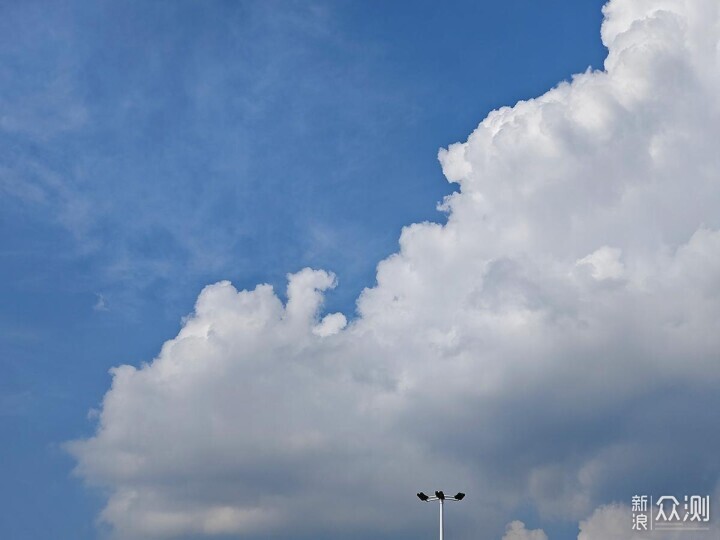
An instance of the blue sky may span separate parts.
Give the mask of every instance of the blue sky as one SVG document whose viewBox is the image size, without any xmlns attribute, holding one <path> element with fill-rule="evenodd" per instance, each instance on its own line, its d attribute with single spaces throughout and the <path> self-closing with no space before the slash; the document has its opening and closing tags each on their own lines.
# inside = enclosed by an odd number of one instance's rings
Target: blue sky
<svg viewBox="0 0 720 540">
<path fill-rule="evenodd" d="M 3 443 L 0 447 L 0 537 L 16 539 L 97 538 L 95 520 L 105 498 L 70 475 L 75 463 L 62 448 L 63 442 L 92 434 L 94 428 L 87 411 L 97 408 L 110 383 L 108 369 L 121 363 L 139 366 L 155 357 L 163 341 L 174 336 L 204 285 L 226 278 L 242 289 L 267 281 L 283 295 L 286 274 L 308 266 L 334 271 L 340 285 L 327 295 L 326 308 L 353 316 L 358 293 L 374 283 L 376 263 L 396 251 L 401 226 L 426 220 L 444 222 L 435 205 L 455 189 L 443 177 L 436 150 L 466 137 L 490 110 L 535 96 L 588 67 L 601 68 L 606 52 L 600 41 L 601 1 L 503 2 L 124 2 L 5 2 L 0 9 L 0 183 L 1 263 L 0 403 Z"/>
</svg>

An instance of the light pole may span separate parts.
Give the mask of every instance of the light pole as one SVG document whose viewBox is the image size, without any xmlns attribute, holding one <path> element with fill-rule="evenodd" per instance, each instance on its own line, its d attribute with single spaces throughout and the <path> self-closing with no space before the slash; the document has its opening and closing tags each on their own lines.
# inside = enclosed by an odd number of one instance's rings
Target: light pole
<svg viewBox="0 0 720 540">
<path fill-rule="evenodd" d="M 423 502 L 434 501 L 439 501 L 440 505 L 439 537 L 440 540 L 444 540 L 444 505 L 445 501 L 461 501 L 465 496 L 465 494 L 461 492 L 457 493 L 454 497 L 445 496 L 444 491 L 435 491 L 435 496 L 428 496 L 423 492 L 417 493 L 417 497 Z"/>
</svg>

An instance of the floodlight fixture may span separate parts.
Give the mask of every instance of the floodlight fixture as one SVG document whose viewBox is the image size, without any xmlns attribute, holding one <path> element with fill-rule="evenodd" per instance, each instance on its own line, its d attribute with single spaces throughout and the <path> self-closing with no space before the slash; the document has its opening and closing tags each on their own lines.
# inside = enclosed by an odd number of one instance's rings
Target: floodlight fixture
<svg viewBox="0 0 720 540">
<path fill-rule="evenodd" d="M 466 493 L 459 492 L 453 497 L 446 496 L 442 490 L 435 491 L 435 496 L 429 496 L 422 492 L 417 493 L 417 497 L 423 502 L 434 501 L 439 501 L 440 505 L 440 517 L 439 536 L 440 540 L 444 540 L 444 505 L 445 501 L 460 501 L 464 499 Z"/>
</svg>

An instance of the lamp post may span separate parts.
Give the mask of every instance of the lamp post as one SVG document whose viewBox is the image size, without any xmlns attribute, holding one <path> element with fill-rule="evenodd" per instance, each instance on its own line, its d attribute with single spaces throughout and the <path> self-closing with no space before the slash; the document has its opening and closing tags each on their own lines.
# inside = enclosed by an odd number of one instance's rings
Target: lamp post
<svg viewBox="0 0 720 540">
<path fill-rule="evenodd" d="M 444 505 L 445 501 L 461 501 L 465 496 L 465 494 L 461 492 L 457 493 L 454 497 L 446 496 L 443 491 L 435 491 L 435 496 L 428 496 L 423 492 L 417 493 L 417 497 L 423 502 L 434 501 L 439 501 L 440 505 L 439 537 L 439 540 L 444 540 Z"/>
</svg>

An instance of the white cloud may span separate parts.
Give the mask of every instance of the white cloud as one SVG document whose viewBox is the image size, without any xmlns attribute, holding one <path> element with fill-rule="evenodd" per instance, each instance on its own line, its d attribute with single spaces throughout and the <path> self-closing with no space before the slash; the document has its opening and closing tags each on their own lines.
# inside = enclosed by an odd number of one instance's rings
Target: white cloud
<svg viewBox="0 0 720 540">
<path fill-rule="evenodd" d="M 614 504 L 598 507 L 589 518 L 580 522 L 580 532 L 578 536 L 578 540 L 608 540 L 612 539 L 635 540 L 639 540 L 647 535 L 647 533 L 635 532 L 632 531 L 632 515 L 628 506 Z"/>
<path fill-rule="evenodd" d="M 503 540 L 548 540 L 547 535 L 541 529 L 531 530 L 526 529 L 524 523 L 520 521 L 515 521 L 507 525 L 506 532 L 502 539 Z"/>
<path fill-rule="evenodd" d="M 589 266 L 593 278 L 600 281 L 610 279 L 619 279 L 623 276 L 624 267 L 620 259 L 621 250 L 604 246 L 591 254 L 577 261 L 578 266 Z"/>
<path fill-rule="evenodd" d="M 98 311 L 109 311 L 109 309 L 106 298 L 101 293 L 96 293 L 96 301 L 93 306 L 93 310 Z"/>
<path fill-rule="evenodd" d="M 717 531 L 715 527 L 711 527 L 707 530 L 690 530 L 666 531 L 668 530 L 632 531 L 632 514 L 630 508 L 625 505 L 615 503 L 602 506 L 596 509 L 589 518 L 580 522 L 580 532 L 577 540 L 647 540 L 648 536 L 655 540 L 707 540 L 717 536 Z"/>
<path fill-rule="evenodd" d="M 579 522 L 579 533 L 576 540 L 646 540 L 650 537 L 654 540 L 706 540 L 715 536 L 717 527 L 712 524 L 703 524 L 708 530 L 692 530 L 692 525 L 684 524 L 686 529 L 673 531 L 655 529 L 650 530 L 650 521 L 647 525 L 648 529 L 642 530 L 633 530 L 633 515 L 628 505 L 612 503 L 596 508 L 588 518 Z M 548 540 L 548 537 L 542 529 L 530 530 L 526 529 L 525 524 L 520 521 L 515 521 L 508 524 L 502 540 Z M 655 513 L 656 509 L 649 508 L 651 512 Z"/>
<path fill-rule="evenodd" d="M 348 325 L 340 313 L 320 319 L 322 292 L 335 284 L 332 274 L 307 269 L 290 276 L 286 306 L 266 284 L 240 293 L 227 281 L 206 287 L 177 337 L 165 343 L 157 359 L 139 368 L 120 366 L 104 399 L 96 435 L 70 444 L 81 477 L 110 491 L 103 517 L 121 538 L 158 538 L 189 534 L 305 534 L 337 536 L 339 531 L 414 531 L 421 511 L 411 494 L 421 489 L 463 489 L 469 497 L 452 511 L 465 516 L 457 538 L 478 538 L 481 522 L 488 538 L 497 538 L 516 507 L 530 502 L 542 516 L 577 521 L 602 503 L 628 496 L 651 479 L 668 486 L 692 483 L 698 491 L 716 483 L 719 440 L 712 430 L 720 365 L 720 158 L 715 145 L 720 136 L 719 7 L 714 0 L 652 2 L 615 0 L 606 7 L 602 36 L 609 49 L 606 71 L 581 73 L 536 99 L 492 112 L 464 142 L 439 153 L 444 172 L 461 190 L 446 200 L 448 224 L 417 223 L 402 230 L 399 252 L 378 264 L 377 283 L 358 298 L 358 318 Z M 582 540 L 594 539 L 602 517 L 621 511 L 609 507 L 583 525 Z"/>
<path fill-rule="evenodd" d="M 321 337 L 325 337 L 336 334 L 341 330 L 346 327 L 347 323 L 346 317 L 341 313 L 335 313 L 325 316 L 319 324 L 312 329 L 313 333 Z"/>
</svg>

